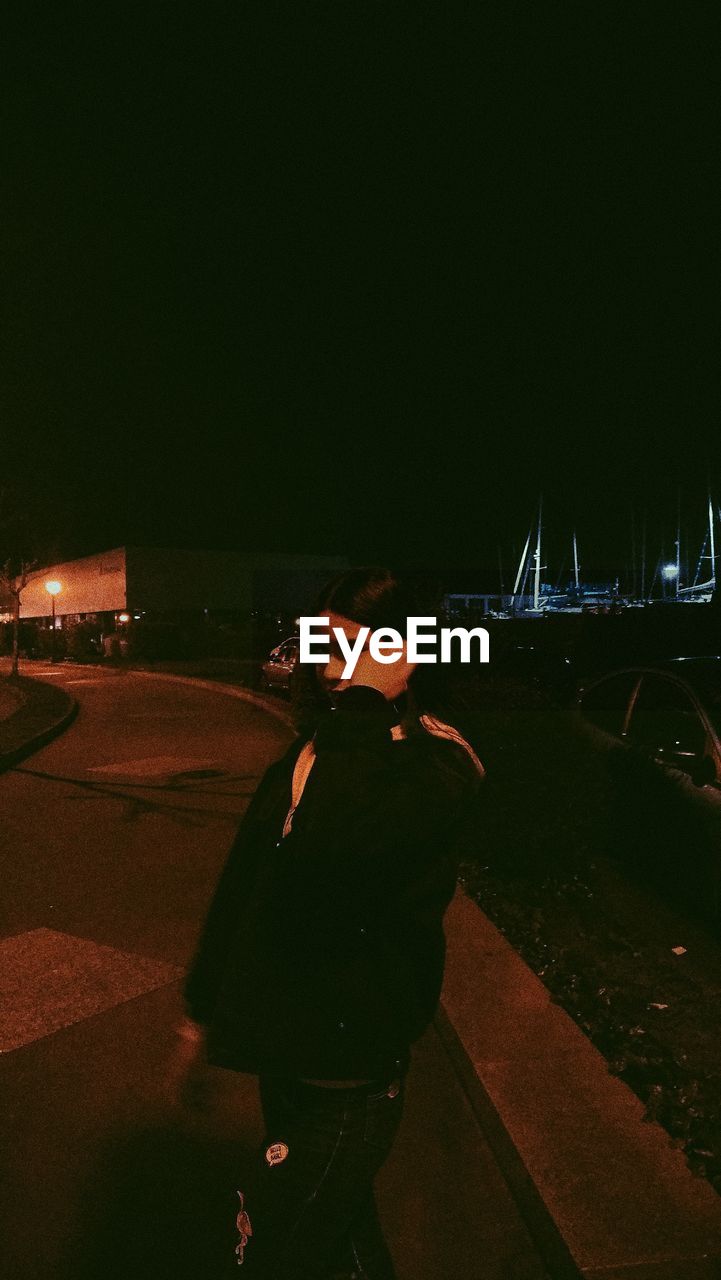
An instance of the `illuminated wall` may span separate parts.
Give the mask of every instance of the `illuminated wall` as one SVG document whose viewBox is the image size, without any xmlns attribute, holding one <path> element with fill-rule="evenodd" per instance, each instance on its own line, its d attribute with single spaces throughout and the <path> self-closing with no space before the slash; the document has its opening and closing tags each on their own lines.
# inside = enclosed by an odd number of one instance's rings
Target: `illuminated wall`
<svg viewBox="0 0 721 1280">
<path fill-rule="evenodd" d="M 119 548 L 104 553 L 54 565 L 31 575 L 31 579 L 23 591 L 21 599 L 21 618 L 34 618 L 50 616 L 52 609 L 51 600 L 44 583 L 52 579 L 59 581 L 62 589 L 56 597 L 56 613 L 60 615 L 124 610 L 127 606 L 126 589 L 126 563 L 125 548 Z"/>
<path fill-rule="evenodd" d="M 37 572 L 22 593 L 21 615 L 24 619 L 50 616 L 52 604 L 44 583 L 55 578 L 63 588 L 56 597 L 57 616 L 125 611 L 158 614 L 230 612 L 249 617 L 252 609 L 298 610 L 312 606 L 319 587 L 348 564 L 342 557 L 284 554 L 141 548 L 127 547 L 47 567 Z"/>
</svg>

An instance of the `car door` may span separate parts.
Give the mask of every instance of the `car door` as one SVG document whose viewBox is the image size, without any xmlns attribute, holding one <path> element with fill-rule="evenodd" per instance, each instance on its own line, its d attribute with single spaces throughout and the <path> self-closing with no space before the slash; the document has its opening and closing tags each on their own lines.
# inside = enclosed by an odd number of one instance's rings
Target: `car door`
<svg viewBox="0 0 721 1280">
<path fill-rule="evenodd" d="M 695 776 L 696 765 L 708 754 L 710 745 L 709 732 L 699 707 L 690 691 L 677 680 L 657 673 L 644 673 L 634 700 L 626 733 L 628 743 L 647 754 L 660 765 L 673 769 L 689 777 Z"/>
<path fill-rule="evenodd" d="M 607 856 L 626 864 L 629 860 L 624 841 L 627 824 L 627 799 L 624 781 L 624 763 L 628 753 L 623 745 L 630 708 L 641 678 L 640 670 L 629 669 L 609 674 L 586 685 L 579 698 L 579 727 L 591 750 L 591 773 L 586 775 L 586 797 L 590 812 L 591 831 L 590 840 L 600 856 Z"/>
<path fill-rule="evenodd" d="M 614 741 L 624 736 L 631 704 L 641 679 L 641 672 L 632 670 L 626 670 L 609 675 L 589 685 L 582 694 L 580 702 L 583 721 L 591 731 L 598 745 L 610 748 Z"/>
<path fill-rule="evenodd" d="M 615 757 L 619 784 L 635 863 L 653 882 L 691 905 L 717 908 L 720 858 L 719 827 L 721 793 L 704 768 L 715 751 L 706 718 L 691 690 L 681 682 L 658 672 L 645 672 L 642 677 L 631 706 L 625 732 L 626 751 Z"/>
</svg>

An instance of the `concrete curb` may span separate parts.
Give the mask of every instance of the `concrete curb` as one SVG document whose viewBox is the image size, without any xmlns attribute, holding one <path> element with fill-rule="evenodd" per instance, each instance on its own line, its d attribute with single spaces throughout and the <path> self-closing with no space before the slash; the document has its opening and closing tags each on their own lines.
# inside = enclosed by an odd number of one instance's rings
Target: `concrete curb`
<svg viewBox="0 0 721 1280">
<path fill-rule="evenodd" d="M 644 1122 L 644 1106 L 624 1083 L 610 1074 L 604 1059 L 481 910 L 459 887 L 446 915 L 447 961 L 437 1028 L 532 1235 L 555 1280 L 717 1280 L 721 1274 L 721 1199 L 707 1182 L 692 1175 L 683 1156 L 659 1124 Z"/>
<path fill-rule="evenodd" d="M 0 738 L 0 774 L 10 769 L 57 737 L 73 722 L 79 711 L 79 705 L 75 698 L 65 691 L 45 682 L 23 677 L 23 683 L 30 686 L 29 695 L 23 706 L 3 723 Z M 52 690 L 59 712 L 40 728 L 32 725 L 38 714 L 38 697 L 33 698 L 33 685 L 43 691 Z M 7 736 L 8 730 L 13 737 L 18 731 L 20 739 L 15 746 L 2 750 L 2 736 Z"/>
<path fill-rule="evenodd" d="M 198 677 L 182 676 L 171 673 L 147 671 L 130 668 L 131 674 L 146 676 L 150 678 L 171 681 L 199 688 L 222 693 L 240 699 L 258 707 L 282 722 L 289 728 L 295 728 L 290 713 L 277 706 L 270 698 L 235 685 L 231 685 L 218 681 Z"/>
</svg>

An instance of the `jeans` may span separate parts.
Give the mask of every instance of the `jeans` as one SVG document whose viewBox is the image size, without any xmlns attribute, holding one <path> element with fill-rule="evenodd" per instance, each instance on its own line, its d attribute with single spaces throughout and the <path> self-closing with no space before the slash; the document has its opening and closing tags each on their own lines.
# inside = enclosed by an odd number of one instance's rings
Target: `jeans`
<svg viewBox="0 0 721 1280">
<path fill-rule="evenodd" d="M 259 1082 L 266 1133 L 246 1186 L 239 1191 L 237 1262 L 244 1267 L 239 1279 L 263 1278 L 273 1280 L 395 1280 L 396 1274 L 379 1222 L 372 1187 L 374 1177 L 389 1153 L 401 1119 L 405 1088 L 405 1075 L 376 1080 L 361 1086 L 329 1088 L 296 1080 L 260 1075 Z"/>
</svg>

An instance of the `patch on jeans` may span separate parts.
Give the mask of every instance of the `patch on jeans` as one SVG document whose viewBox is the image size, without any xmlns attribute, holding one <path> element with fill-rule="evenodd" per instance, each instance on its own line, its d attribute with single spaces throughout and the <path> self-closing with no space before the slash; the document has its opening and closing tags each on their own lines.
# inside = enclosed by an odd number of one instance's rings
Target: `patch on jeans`
<svg viewBox="0 0 721 1280">
<path fill-rule="evenodd" d="M 235 1248 L 238 1266 L 242 1264 L 244 1260 L 244 1251 L 249 1238 L 253 1233 L 249 1217 L 244 1208 L 244 1196 L 242 1192 L 237 1192 L 240 1202 L 240 1206 L 236 1221 L 236 1225 L 240 1238 Z"/>
<path fill-rule="evenodd" d="M 273 1166 L 282 1163 L 286 1158 L 289 1153 L 289 1149 L 287 1145 L 282 1142 L 272 1144 L 268 1147 L 265 1153 L 265 1158 L 269 1166 Z"/>
</svg>

